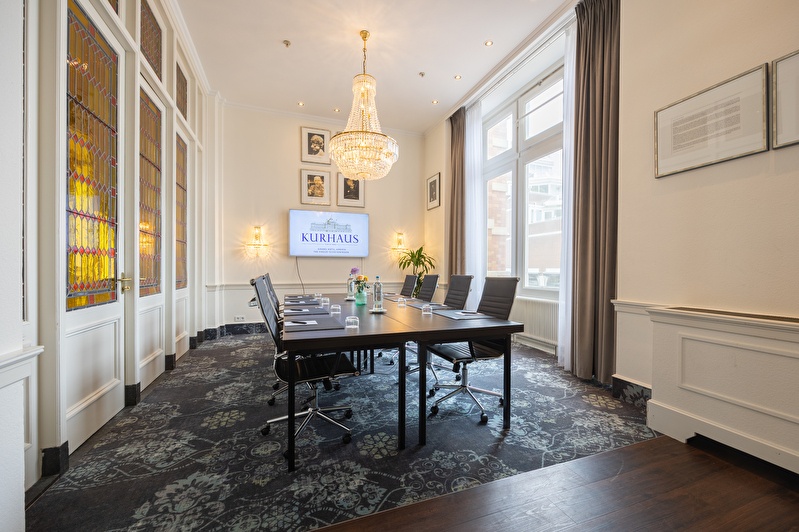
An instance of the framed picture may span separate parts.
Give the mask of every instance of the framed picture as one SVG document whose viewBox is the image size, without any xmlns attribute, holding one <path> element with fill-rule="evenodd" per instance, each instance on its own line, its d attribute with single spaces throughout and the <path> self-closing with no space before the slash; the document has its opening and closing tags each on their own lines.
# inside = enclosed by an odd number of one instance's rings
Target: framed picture
<svg viewBox="0 0 799 532">
<path fill-rule="evenodd" d="M 440 173 L 438 173 L 427 179 L 426 184 L 427 211 L 440 206 Z"/>
<path fill-rule="evenodd" d="M 660 177 L 768 150 L 767 135 L 768 128 L 767 91 L 767 65 L 764 64 L 686 98 L 655 112 L 655 177 Z"/>
<path fill-rule="evenodd" d="M 301 158 L 302 162 L 318 163 L 323 164 L 330 164 L 329 146 L 330 136 L 330 131 L 326 130 L 301 127 L 301 150 L 302 154 Z"/>
<path fill-rule="evenodd" d="M 314 170 L 301 170 L 300 193 L 301 191 L 301 203 L 305 204 L 322 205 L 330 205 L 331 201 L 331 189 L 333 185 L 330 176 L 330 172 Z"/>
<path fill-rule="evenodd" d="M 799 49 L 774 61 L 772 71 L 773 80 L 772 87 L 773 92 L 772 105 L 772 145 L 775 149 L 799 143 L 799 123 L 796 119 L 799 115 Z"/>
<path fill-rule="evenodd" d="M 338 187 L 337 202 L 338 206 L 361 207 L 365 207 L 365 181 L 346 178 L 342 173 L 338 173 Z"/>
</svg>

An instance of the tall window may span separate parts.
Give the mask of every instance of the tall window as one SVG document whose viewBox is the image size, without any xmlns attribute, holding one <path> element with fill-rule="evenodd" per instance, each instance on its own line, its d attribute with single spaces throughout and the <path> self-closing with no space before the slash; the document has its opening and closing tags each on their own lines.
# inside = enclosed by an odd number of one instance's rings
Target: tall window
<svg viewBox="0 0 799 532">
<path fill-rule="evenodd" d="M 563 123 L 563 74 L 561 68 L 552 68 L 483 120 L 484 147 L 483 176 L 485 185 L 486 275 L 498 276 L 511 275 L 520 277 L 522 294 L 555 298 L 559 285 L 562 211 Z"/>
<path fill-rule="evenodd" d="M 68 148 L 66 213 L 67 293 L 67 309 L 72 310 L 117 300 L 116 282 L 117 216 L 117 81 L 118 56 L 74 1 L 70 1 L 68 20 L 67 91 L 67 138 Z"/>
<path fill-rule="evenodd" d="M 140 296 L 161 293 L 161 149 L 161 111 L 142 89 L 140 99 L 140 153 L 139 252 L 140 274 Z"/>
<path fill-rule="evenodd" d="M 187 203 L 188 199 L 187 188 L 188 175 L 187 170 L 187 143 L 177 134 L 176 139 L 176 186 L 175 209 L 176 223 L 175 246 L 176 268 L 176 290 L 188 287 L 187 270 L 187 224 L 188 220 L 187 211 Z"/>
</svg>

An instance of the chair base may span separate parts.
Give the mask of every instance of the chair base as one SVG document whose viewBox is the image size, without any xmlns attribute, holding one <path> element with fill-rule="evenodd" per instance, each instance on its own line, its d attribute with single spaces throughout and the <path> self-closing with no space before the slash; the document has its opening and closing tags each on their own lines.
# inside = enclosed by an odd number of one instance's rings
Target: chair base
<svg viewBox="0 0 799 532">
<path fill-rule="evenodd" d="M 431 408 L 431 414 L 435 415 L 438 413 L 440 404 L 454 397 L 459 394 L 465 394 L 477 405 L 481 412 L 480 422 L 484 424 L 488 422 L 488 417 L 485 407 L 474 393 L 480 393 L 497 397 L 499 398 L 499 406 L 504 406 L 504 400 L 503 394 L 490 390 L 484 389 L 468 384 L 468 365 L 464 364 L 462 369 L 461 382 L 458 384 L 440 384 L 436 383 L 429 391 L 429 396 L 433 397 L 438 389 L 445 388 L 453 390 L 435 401 Z"/>
<path fill-rule="evenodd" d="M 295 419 L 302 419 L 293 436 L 297 438 L 314 418 L 318 418 L 345 431 L 343 438 L 344 443 L 350 443 L 352 433 L 350 428 L 329 416 L 328 413 L 340 411 L 345 411 L 345 418 L 350 419 L 353 414 L 352 407 L 348 405 L 344 406 L 322 407 L 318 406 L 318 392 L 315 384 L 308 383 L 312 390 L 312 394 L 310 398 L 311 405 L 306 409 L 295 413 Z M 283 415 L 267 421 L 265 426 L 261 430 L 261 434 L 265 436 L 269 434 L 273 424 L 286 421 L 288 420 L 289 415 Z"/>
</svg>

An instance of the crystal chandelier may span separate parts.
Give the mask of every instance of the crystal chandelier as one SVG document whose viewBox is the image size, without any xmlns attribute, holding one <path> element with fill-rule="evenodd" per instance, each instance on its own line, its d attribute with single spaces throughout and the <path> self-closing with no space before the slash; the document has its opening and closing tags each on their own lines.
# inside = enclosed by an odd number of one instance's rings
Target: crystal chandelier
<svg viewBox="0 0 799 532">
<path fill-rule="evenodd" d="M 366 42 L 370 34 L 365 30 L 361 30 L 360 35 L 363 40 L 363 73 L 355 76 L 353 80 L 353 103 L 346 128 L 332 137 L 329 144 L 332 159 L 345 177 L 358 180 L 375 180 L 385 177 L 398 157 L 399 146 L 394 139 L 382 133 L 375 104 L 376 79 L 366 73 Z"/>
</svg>

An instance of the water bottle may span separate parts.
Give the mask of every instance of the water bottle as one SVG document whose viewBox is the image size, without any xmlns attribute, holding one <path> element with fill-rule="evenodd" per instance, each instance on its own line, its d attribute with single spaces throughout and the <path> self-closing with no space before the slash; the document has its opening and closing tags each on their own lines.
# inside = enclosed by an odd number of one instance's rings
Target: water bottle
<svg viewBox="0 0 799 532">
<path fill-rule="evenodd" d="M 373 284 L 373 310 L 379 311 L 383 309 L 383 288 L 380 279 L 379 275 L 375 277 L 375 281 Z"/>
<path fill-rule="evenodd" d="M 346 300 L 353 300 L 355 296 L 355 283 L 354 285 L 355 278 L 351 272 L 347 281 L 347 291 Z"/>
</svg>

